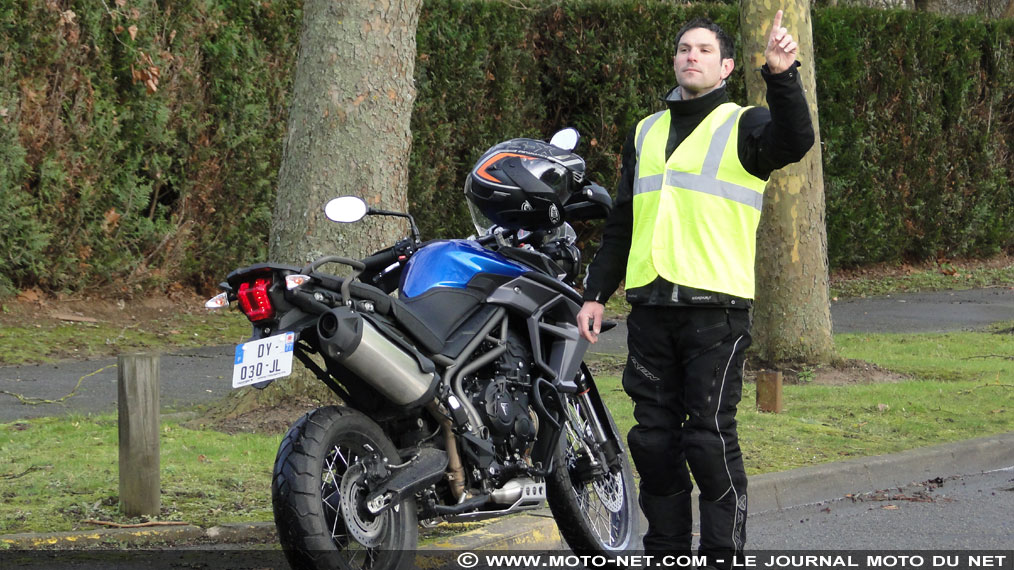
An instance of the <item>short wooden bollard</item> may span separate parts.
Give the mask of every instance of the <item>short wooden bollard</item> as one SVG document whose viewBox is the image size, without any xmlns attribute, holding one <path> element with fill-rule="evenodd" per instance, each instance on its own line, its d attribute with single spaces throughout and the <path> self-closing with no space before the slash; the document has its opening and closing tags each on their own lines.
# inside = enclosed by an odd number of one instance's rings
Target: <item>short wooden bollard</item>
<svg viewBox="0 0 1014 570">
<path fill-rule="evenodd" d="M 150 354 L 133 354 L 118 356 L 119 485 L 120 509 L 126 516 L 158 515 L 160 511 L 160 473 L 159 435 L 160 417 L 159 356 Z"/>
<path fill-rule="evenodd" d="M 762 371 L 757 373 L 756 378 L 756 404 L 758 410 L 764 412 L 781 413 L 783 409 L 782 390 L 782 373 L 779 371 Z"/>
</svg>

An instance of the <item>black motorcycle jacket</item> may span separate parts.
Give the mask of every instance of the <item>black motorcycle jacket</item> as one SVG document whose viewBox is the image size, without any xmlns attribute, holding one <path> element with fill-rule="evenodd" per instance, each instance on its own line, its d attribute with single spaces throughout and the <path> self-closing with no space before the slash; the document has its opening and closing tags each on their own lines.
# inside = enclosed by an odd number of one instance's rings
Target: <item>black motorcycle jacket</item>
<svg viewBox="0 0 1014 570">
<path fill-rule="evenodd" d="M 766 101 L 769 108 L 755 107 L 745 112 L 740 121 L 738 145 L 739 158 L 746 171 L 762 179 L 767 179 L 773 171 L 800 160 L 813 145 L 815 138 L 812 122 L 799 75 L 797 65 L 779 74 L 769 73 L 766 65 L 760 70 L 767 86 Z M 588 268 L 584 283 L 583 300 L 605 303 L 624 279 L 633 228 L 633 186 L 637 159 L 634 144 L 636 125 L 630 131 L 623 148 L 621 175 L 613 210 L 604 229 L 601 246 Z M 675 285 L 659 277 L 653 283 L 626 291 L 627 300 L 633 304 L 664 305 L 706 305 L 730 308 L 750 308 L 751 300 L 714 292 Z M 730 100 L 724 84 L 711 92 L 695 99 L 681 100 L 679 87 L 672 88 L 663 99 L 670 110 L 671 123 L 666 152 L 668 157 L 703 119 L 717 107 Z"/>
</svg>

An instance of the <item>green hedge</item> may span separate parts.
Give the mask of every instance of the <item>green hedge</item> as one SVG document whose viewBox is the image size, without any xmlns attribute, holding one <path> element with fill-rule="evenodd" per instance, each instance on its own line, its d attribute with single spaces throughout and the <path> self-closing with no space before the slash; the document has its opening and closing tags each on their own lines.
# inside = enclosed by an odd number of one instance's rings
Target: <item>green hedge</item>
<svg viewBox="0 0 1014 570">
<path fill-rule="evenodd" d="M 285 128 L 286 98 L 296 54 L 301 17 L 299 0 L 208 0 L 47 3 L 19 0 L 0 5 L 0 195 L 0 294 L 30 287 L 68 291 L 105 286 L 128 292 L 175 283 L 210 285 L 234 265 L 263 258 Z M 920 13 L 827 8 L 814 11 L 818 100 L 823 143 L 830 261 L 835 266 L 931 257 L 987 254 L 1014 247 L 1011 149 L 1014 131 L 1014 68 L 1014 23 L 945 18 Z M 427 237 L 466 235 L 471 229 L 461 191 L 464 174 L 481 152 L 498 141 L 517 136 L 545 137 L 564 125 L 578 126 L 593 177 L 608 187 L 616 184 L 621 143 L 637 119 L 659 108 L 658 97 L 674 83 L 670 60 L 672 34 L 689 17 L 708 14 L 737 35 L 736 7 L 641 1 L 562 2 L 533 8 L 497 1 L 426 0 L 419 27 L 410 194 L 411 208 Z M 734 99 L 743 100 L 743 78 L 738 71 L 730 84 Z M 585 243 L 595 242 L 597 226 L 581 227 Z M 157 73 L 157 90 L 148 90 L 143 81 Z"/>
<path fill-rule="evenodd" d="M 1014 146 L 1014 79 L 1014 23 L 938 17 L 924 13 L 829 9 L 816 13 L 814 29 L 827 198 L 829 255 L 833 265 L 853 265 L 878 261 L 990 254 L 1014 245 L 1014 169 L 1010 156 Z"/>
<path fill-rule="evenodd" d="M 0 252 L 5 270 L 0 274 L 0 293 L 20 288 L 72 291 L 102 287 L 125 293 L 176 282 L 206 283 L 221 275 L 224 267 L 263 257 L 285 125 L 285 102 L 300 23 L 300 2 L 248 2 L 244 0 L 184 0 L 167 4 L 155 0 L 51 2 L 7 1 L 0 8 L 0 155 Z"/>
</svg>

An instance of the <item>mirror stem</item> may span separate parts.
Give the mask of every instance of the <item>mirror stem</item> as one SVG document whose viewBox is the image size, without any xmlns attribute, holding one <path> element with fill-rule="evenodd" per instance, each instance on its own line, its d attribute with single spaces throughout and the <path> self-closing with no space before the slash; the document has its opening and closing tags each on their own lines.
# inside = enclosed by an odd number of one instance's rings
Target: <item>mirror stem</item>
<svg viewBox="0 0 1014 570">
<path fill-rule="evenodd" d="M 421 236 L 415 221 L 411 214 L 385 210 L 369 208 L 366 215 L 380 215 L 400 217 L 407 218 L 410 224 L 410 227 L 413 239 L 417 242 L 421 241 Z"/>
</svg>

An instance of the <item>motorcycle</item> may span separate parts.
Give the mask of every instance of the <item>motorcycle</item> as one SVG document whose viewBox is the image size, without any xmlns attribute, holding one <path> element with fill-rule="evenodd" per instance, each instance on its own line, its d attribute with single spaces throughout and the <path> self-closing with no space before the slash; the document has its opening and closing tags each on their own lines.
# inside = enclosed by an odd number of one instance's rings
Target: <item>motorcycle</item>
<svg viewBox="0 0 1014 570">
<path fill-rule="evenodd" d="M 334 222 L 354 223 L 374 214 L 407 218 L 411 236 L 362 260 L 327 255 L 301 267 L 266 262 L 232 271 L 208 307 L 223 307 L 235 301 L 254 326 L 251 340 L 237 347 L 232 385 L 261 387 L 291 374 L 295 358 L 340 398 L 343 405 L 320 407 L 298 420 L 281 440 L 271 484 L 273 511 L 281 544 L 293 568 L 397 568 L 411 566 L 420 523 L 481 520 L 549 506 L 568 545 L 577 553 L 603 554 L 636 548 L 638 519 L 632 472 L 624 443 L 583 360 L 588 345 L 574 323 L 583 299 L 572 287 L 581 260 L 568 221 L 605 218 L 613 203 L 604 188 L 583 181 L 584 160 L 574 153 L 578 132 L 566 128 L 547 143 L 516 138 L 510 148 L 491 148 L 470 176 L 495 190 L 468 196 L 484 210 L 472 212 L 480 233 L 468 239 L 422 241 L 410 214 L 372 209 L 359 197 L 340 197 L 326 204 L 325 215 Z M 521 204 L 486 204 L 510 193 L 503 174 L 511 172 L 528 187 Z M 545 188 L 562 184 L 578 190 L 562 193 L 566 202 L 553 202 Z M 326 263 L 351 267 L 351 276 L 341 277 L 320 271 Z"/>
</svg>

